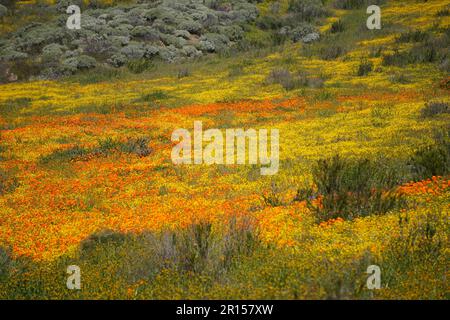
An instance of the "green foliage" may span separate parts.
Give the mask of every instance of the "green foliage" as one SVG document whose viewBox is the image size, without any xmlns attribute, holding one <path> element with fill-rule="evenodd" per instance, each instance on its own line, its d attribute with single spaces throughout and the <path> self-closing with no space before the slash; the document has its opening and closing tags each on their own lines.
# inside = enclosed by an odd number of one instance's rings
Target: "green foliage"
<svg viewBox="0 0 450 320">
<path fill-rule="evenodd" d="M 145 59 L 136 59 L 138 60 L 133 60 L 128 62 L 127 64 L 127 68 L 133 73 L 138 74 L 142 73 L 145 71 L 151 70 L 154 69 L 154 65 L 152 61 Z"/>
<path fill-rule="evenodd" d="M 431 118 L 441 114 L 446 114 L 450 113 L 450 108 L 447 102 L 427 102 L 425 106 L 421 111 L 421 117 L 424 118 Z"/>
<path fill-rule="evenodd" d="M 9 99 L 5 101 L 0 104 L 0 115 L 5 116 L 12 115 L 16 115 L 23 110 L 27 108 L 31 105 L 32 99 L 27 97 L 20 97 L 22 98 L 10 99 Z"/>
<path fill-rule="evenodd" d="M 130 154 L 134 154 L 140 157 L 145 157 L 149 156 L 152 152 L 152 149 L 148 146 L 149 140 L 147 137 L 140 137 L 136 138 L 130 138 L 125 142 L 120 144 L 119 149 L 121 152 Z"/>
<path fill-rule="evenodd" d="M 434 176 L 444 176 L 450 173 L 450 143 L 448 139 L 440 143 L 438 142 L 434 144 L 421 147 L 417 150 L 415 152 L 409 161 L 416 179 L 421 179 L 430 178 Z"/>
<path fill-rule="evenodd" d="M 177 73 L 177 78 L 180 79 L 185 78 L 190 76 L 191 72 L 189 68 L 187 67 L 183 67 L 179 69 Z"/>
<path fill-rule="evenodd" d="M 28 58 L 24 59 L 18 59 L 11 62 L 10 63 L 10 72 L 16 75 L 18 79 L 18 80 L 23 81 L 28 79 L 31 77 L 39 75 L 42 69 L 42 67 L 39 62 L 33 60 Z"/>
<path fill-rule="evenodd" d="M 330 30 L 331 33 L 336 33 L 343 32 L 345 27 L 344 23 L 340 19 L 332 23 Z"/>
<path fill-rule="evenodd" d="M 300 87 L 308 85 L 308 78 L 304 73 L 292 74 L 289 70 L 285 69 L 276 69 L 271 72 L 267 78 L 265 83 L 272 84 L 280 84 L 284 89 L 289 91 Z"/>
<path fill-rule="evenodd" d="M 14 176 L 13 176 L 11 172 L 1 169 L 0 170 L 0 196 L 14 191 L 19 185 L 18 179 Z"/>
<path fill-rule="evenodd" d="M 371 61 L 367 60 L 362 60 L 359 65 L 358 68 L 357 72 L 357 76 L 365 76 L 369 74 L 373 69 L 373 64 Z"/>
<path fill-rule="evenodd" d="M 414 31 L 409 31 L 405 33 L 403 33 L 398 37 L 396 41 L 400 43 L 417 42 L 422 42 L 428 40 L 430 36 L 427 32 L 420 30 L 416 30 Z"/>
<path fill-rule="evenodd" d="M 387 245 L 380 260 L 376 262 L 383 269 L 383 281 L 391 287 L 395 287 L 401 290 L 405 285 L 412 286 L 420 291 L 425 283 L 415 280 L 415 275 L 425 271 L 428 274 L 445 274 L 448 257 L 445 253 L 447 240 L 447 234 L 449 228 L 448 221 L 444 215 L 446 213 L 433 210 L 414 218 L 405 213 L 399 215 L 398 225 L 400 230 L 399 235 L 391 239 Z M 430 297 L 440 290 L 446 290 L 447 284 L 445 276 L 434 279 L 433 285 L 433 292 L 425 292 Z"/>
<path fill-rule="evenodd" d="M 40 162 L 42 164 L 49 164 L 57 162 L 87 161 L 93 157 L 106 157 L 115 153 L 116 152 L 121 152 L 127 154 L 134 154 L 140 157 L 145 157 L 151 155 L 152 149 L 148 146 L 149 140 L 147 137 L 139 137 L 135 138 L 129 138 L 125 141 L 116 141 L 110 138 L 104 140 L 100 140 L 97 147 L 88 148 L 84 147 L 76 146 L 67 149 L 57 150 L 45 156 L 41 157 Z"/>
<path fill-rule="evenodd" d="M 332 44 L 332 45 L 325 46 L 321 48 L 320 53 L 320 57 L 325 60 L 333 60 L 343 55 L 344 55 L 346 50 L 341 46 L 336 44 Z"/>
<path fill-rule="evenodd" d="M 308 191 L 307 196 L 297 195 L 297 199 L 308 198 L 308 205 L 314 213 L 317 221 L 319 222 L 337 218 L 352 219 L 357 217 L 386 212 L 401 205 L 403 201 L 399 195 L 395 193 L 394 186 L 398 184 L 401 179 L 401 170 L 398 170 L 398 166 L 385 162 L 377 162 L 366 159 L 348 160 L 344 159 L 339 156 L 335 156 L 332 158 L 319 160 L 313 170 L 313 181 L 317 189 L 316 197 L 321 200 L 319 204 L 313 204 L 312 197 L 313 192 Z"/>
<path fill-rule="evenodd" d="M 140 98 L 135 101 L 142 102 L 146 102 L 150 103 L 151 102 L 155 102 L 163 100 L 170 98 L 169 94 L 166 93 L 166 92 L 159 90 L 143 94 Z"/>
<path fill-rule="evenodd" d="M 288 12 L 295 14 L 295 19 L 302 21 L 310 22 L 317 18 L 323 17 L 329 14 L 326 9 L 323 5 L 321 1 L 307 0 L 289 0 Z"/>
<path fill-rule="evenodd" d="M 86 159 L 87 156 L 90 155 L 90 151 L 87 149 L 79 146 L 75 146 L 68 149 L 61 150 L 57 150 L 48 155 L 42 157 L 39 161 L 43 164 L 48 164 L 54 162 L 65 162 L 76 161 Z"/>
<path fill-rule="evenodd" d="M 398 41 L 405 42 L 417 42 L 412 48 L 404 51 L 396 50 L 392 53 L 383 55 L 382 61 L 383 65 L 390 66 L 396 66 L 403 67 L 408 64 L 427 63 L 443 63 L 448 57 L 449 36 L 445 33 L 439 36 L 431 36 L 427 33 L 422 32 L 418 32 L 408 33 L 398 38 Z"/>
</svg>

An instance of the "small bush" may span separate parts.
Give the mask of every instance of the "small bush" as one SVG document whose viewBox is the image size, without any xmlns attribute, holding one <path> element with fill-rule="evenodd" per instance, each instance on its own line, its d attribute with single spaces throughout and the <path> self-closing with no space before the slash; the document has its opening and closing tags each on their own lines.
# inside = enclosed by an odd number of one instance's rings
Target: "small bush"
<svg viewBox="0 0 450 320">
<path fill-rule="evenodd" d="M 446 8 L 444 9 L 440 9 L 436 14 L 436 16 L 441 17 L 445 17 L 450 15 L 450 10 Z"/>
<path fill-rule="evenodd" d="M 245 72 L 244 65 L 240 64 L 236 64 L 231 66 L 228 72 L 228 76 L 231 78 L 233 77 L 237 77 L 243 75 Z"/>
<path fill-rule="evenodd" d="M 108 138 L 104 140 L 100 140 L 97 147 L 89 148 L 75 146 L 68 149 L 57 150 L 48 155 L 41 157 L 40 162 L 42 164 L 49 164 L 55 162 L 87 161 L 94 157 L 105 157 L 116 152 L 120 152 L 130 154 L 135 154 L 140 157 L 145 157 L 151 154 L 152 150 L 148 145 L 149 139 L 145 137 L 141 137 L 137 138 L 130 138 L 124 142 L 118 141 Z"/>
<path fill-rule="evenodd" d="M 140 157 L 145 157 L 149 156 L 152 152 L 152 150 L 148 145 L 149 139 L 145 137 L 141 137 L 137 138 L 129 138 L 126 142 L 121 144 L 120 147 L 120 151 L 124 152 L 125 153 L 130 153 L 138 155 Z"/>
<path fill-rule="evenodd" d="M 138 60 L 133 60 L 128 62 L 127 64 L 127 68 L 133 73 L 138 74 L 145 72 L 143 71 L 151 70 L 154 68 L 154 64 L 149 60 L 145 59 L 136 59 Z"/>
<path fill-rule="evenodd" d="M 177 78 L 180 79 L 185 78 L 190 76 L 190 72 L 189 68 L 185 67 L 181 68 L 180 68 L 177 73 Z"/>
<path fill-rule="evenodd" d="M 390 76 L 389 77 L 390 82 L 394 83 L 405 84 L 409 83 L 412 81 L 403 73 L 395 73 Z"/>
<path fill-rule="evenodd" d="M 371 61 L 367 60 L 362 60 L 359 65 L 358 68 L 357 72 L 357 76 L 365 76 L 369 74 L 373 69 L 373 64 Z"/>
<path fill-rule="evenodd" d="M 170 97 L 166 92 L 159 90 L 144 94 L 138 99 L 135 101 L 142 102 L 152 102 L 164 100 L 169 98 Z"/>
<path fill-rule="evenodd" d="M 445 252 L 447 247 L 448 219 L 444 212 L 434 211 L 420 212 L 413 217 L 403 213 L 399 217 L 399 234 L 390 240 L 383 251 L 380 261 L 375 263 L 380 266 L 383 271 L 383 283 L 389 283 L 389 287 L 396 287 L 398 291 L 403 289 L 402 286 L 414 287 L 416 292 L 426 292 L 428 299 L 433 299 L 435 294 L 439 300 L 439 292 L 444 292 L 448 286 L 446 279 L 446 274 L 448 270 L 446 267 L 448 259 Z M 431 286 L 422 280 L 415 280 L 415 274 L 433 274 Z"/>
<path fill-rule="evenodd" d="M 91 154 L 90 150 L 79 146 L 75 146 L 68 149 L 61 150 L 57 150 L 50 154 L 42 157 L 39 161 L 43 164 L 48 164 L 54 162 L 63 162 L 78 161 L 87 160 L 87 157 Z"/>
<path fill-rule="evenodd" d="M 326 9 L 320 1 L 302 0 L 289 0 L 288 12 L 295 14 L 295 19 L 301 22 L 305 21 L 310 22 L 318 18 L 323 17 L 328 15 L 328 11 Z"/>
<path fill-rule="evenodd" d="M 200 274 L 208 274 L 214 276 L 219 276 L 232 267 L 236 259 L 243 256 L 251 254 L 259 244 L 259 237 L 254 225 L 253 221 L 247 218 L 241 219 L 232 218 L 227 224 L 227 227 L 223 230 L 215 230 L 210 222 L 202 222 L 193 224 L 186 228 L 174 231 L 166 232 L 158 236 L 154 236 L 152 245 L 155 249 L 155 253 L 160 265 L 183 272 L 192 272 Z"/>
<path fill-rule="evenodd" d="M 396 41 L 400 43 L 417 42 L 421 42 L 426 40 L 429 38 L 429 34 L 426 32 L 419 30 L 415 30 L 417 31 L 411 31 L 404 33 L 403 33 L 398 37 Z"/>
<path fill-rule="evenodd" d="M 270 191 L 266 194 L 262 194 L 262 198 L 266 206 L 276 207 L 284 205 L 279 192 L 279 188 L 275 185 L 277 184 L 272 183 Z"/>
<path fill-rule="evenodd" d="M 344 31 L 345 27 L 343 22 L 340 19 L 332 23 L 330 30 L 331 33 L 339 33 Z"/>
<path fill-rule="evenodd" d="M 10 65 L 10 73 L 16 75 L 18 79 L 22 81 L 30 79 L 30 77 L 34 77 L 39 75 L 42 69 L 42 65 L 38 62 L 30 59 L 17 59 L 19 60 L 12 61 Z"/>
<path fill-rule="evenodd" d="M 11 257 L 11 252 L 10 250 L 3 247 L 0 247 L 0 280 L 9 276 L 10 271 L 13 263 L 13 261 Z"/>
<path fill-rule="evenodd" d="M 123 233 L 116 232 L 109 230 L 104 230 L 91 235 L 80 243 L 80 249 L 82 256 L 89 254 L 97 248 L 101 247 L 101 246 L 109 243 L 120 244 L 124 242 L 126 237 Z"/>
<path fill-rule="evenodd" d="M 332 44 L 334 45 L 327 46 L 321 49 L 320 53 L 320 57 L 325 60 L 333 60 L 345 54 L 345 50 L 342 46 Z"/>
<path fill-rule="evenodd" d="M 301 73 L 296 75 L 292 74 L 289 70 L 285 69 L 276 69 L 271 72 L 266 81 L 269 84 L 280 84 L 284 89 L 289 91 L 295 89 L 299 87 L 306 86 L 308 82 L 307 76 Z"/>
<path fill-rule="evenodd" d="M 14 191 L 19 185 L 19 183 L 16 177 L 12 176 L 12 174 L 11 173 L 4 170 L 0 169 L 0 196 Z"/>
<path fill-rule="evenodd" d="M 387 162 L 377 162 L 366 159 L 346 160 L 336 155 L 335 157 L 327 159 L 319 160 L 313 169 L 313 181 L 317 189 L 316 192 L 301 190 L 297 195 L 296 199 L 307 199 L 308 206 L 314 214 L 318 222 L 339 218 L 352 219 L 356 217 L 379 213 L 383 213 L 402 205 L 404 201 L 399 194 L 396 193 L 394 188 L 401 180 L 401 170 L 395 166 Z M 300 194 L 302 191 L 306 194 L 303 196 Z"/>
<path fill-rule="evenodd" d="M 408 64 L 427 63 L 444 63 L 448 56 L 449 37 L 445 34 L 438 37 L 424 36 L 419 32 L 417 36 L 415 32 L 414 34 L 405 36 L 405 40 L 414 40 L 416 36 L 418 41 L 422 36 L 424 40 L 415 45 L 410 50 L 402 51 L 396 50 L 390 54 L 383 55 L 382 64 L 388 66 L 395 66 L 402 67 Z"/>
<path fill-rule="evenodd" d="M 428 178 L 435 176 L 444 176 L 450 173 L 450 143 L 447 141 L 443 141 L 443 142 L 425 146 L 419 148 L 412 156 L 409 161 L 410 166 L 411 165 L 413 173 L 417 180 Z"/>
<path fill-rule="evenodd" d="M 430 103 L 426 103 L 425 107 L 421 110 L 421 117 L 424 118 L 430 118 L 440 114 L 446 114 L 450 113 L 450 108 L 448 103 L 442 102 L 428 102 Z"/>
</svg>

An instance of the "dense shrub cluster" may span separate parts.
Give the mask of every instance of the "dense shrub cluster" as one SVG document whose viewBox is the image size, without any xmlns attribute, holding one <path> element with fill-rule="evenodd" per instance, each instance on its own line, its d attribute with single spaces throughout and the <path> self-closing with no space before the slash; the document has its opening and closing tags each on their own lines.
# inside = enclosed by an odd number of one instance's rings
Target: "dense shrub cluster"
<svg viewBox="0 0 450 320">
<path fill-rule="evenodd" d="M 9 39 L 0 42 L 0 62 L 8 65 L 8 69 L 3 72 L 3 81 L 8 81 L 7 71 L 12 73 L 14 65 L 35 64 L 39 67 L 37 71 L 19 74 L 19 80 L 38 75 L 45 78 L 51 78 L 74 73 L 80 70 L 93 68 L 100 64 L 107 63 L 114 67 L 128 65 L 135 73 L 146 69 L 148 64 L 141 61 L 158 59 L 169 62 L 195 58 L 207 53 L 226 51 L 244 38 L 244 26 L 258 18 L 258 11 L 255 5 L 249 1 L 239 0 L 229 1 L 227 6 L 213 5 L 209 2 L 184 0 L 180 1 L 168 0 L 118 5 L 110 7 L 99 6 L 91 4 L 84 8 L 81 1 L 78 5 L 82 6 L 81 30 L 70 30 L 65 27 L 68 16 L 64 11 L 73 1 L 59 0 L 54 8 L 57 16 L 52 23 L 33 23 L 22 28 L 10 35 Z"/>
<path fill-rule="evenodd" d="M 445 69 L 445 65 L 448 65 L 448 49 L 450 42 L 449 29 L 446 29 L 445 32 L 439 35 L 434 35 L 421 31 L 413 31 L 402 34 L 397 38 L 397 42 L 410 42 L 415 43 L 410 49 L 402 51 L 396 50 L 392 53 L 383 55 L 382 60 L 383 65 L 390 66 L 395 66 L 402 67 L 408 64 L 423 63 L 436 63 L 441 64 Z"/>
<path fill-rule="evenodd" d="M 303 0 L 291 0 L 286 14 L 279 14 L 279 10 L 273 9 L 273 12 L 260 17 L 256 21 L 257 26 L 264 30 L 270 30 L 273 32 L 272 37 L 274 39 L 273 44 L 279 44 L 286 40 L 290 40 L 294 42 L 302 42 L 307 43 L 318 40 L 320 36 L 313 24 L 313 22 L 317 19 L 328 15 L 328 12 L 323 5 L 321 1 Z"/>
</svg>

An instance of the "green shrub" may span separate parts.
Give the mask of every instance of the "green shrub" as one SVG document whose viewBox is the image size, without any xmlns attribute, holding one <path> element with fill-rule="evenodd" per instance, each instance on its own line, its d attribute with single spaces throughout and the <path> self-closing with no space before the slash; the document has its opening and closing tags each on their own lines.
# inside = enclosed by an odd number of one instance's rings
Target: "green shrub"
<svg viewBox="0 0 450 320">
<path fill-rule="evenodd" d="M 362 60 L 359 65 L 358 68 L 357 72 L 357 76 L 365 76 L 369 74 L 373 69 L 373 64 L 371 61 L 367 60 Z"/>
<path fill-rule="evenodd" d="M 450 108 L 447 102 L 427 102 L 425 106 L 421 111 L 421 117 L 424 118 L 429 118 L 434 117 L 437 115 L 450 113 Z"/>
<path fill-rule="evenodd" d="M 93 157 L 106 157 L 116 152 L 120 152 L 130 154 L 134 154 L 140 157 L 145 157 L 151 154 L 152 150 L 148 145 L 149 139 L 145 137 L 139 137 L 137 138 L 128 138 L 128 140 L 124 142 L 120 141 L 116 141 L 110 138 L 104 140 L 100 140 L 97 147 L 88 148 L 77 146 L 72 147 L 68 149 L 56 150 L 50 154 L 40 158 L 40 164 L 48 164 L 56 162 L 87 161 Z"/>
<path fill-rule="evenodd" d="M 427 299 L 432 299 L 441 292 L 445 292 L 448 285 L 446 278 L 448 257 L 445 252 L 447 246 L 448 220 L 444 212 L 438 212 L 434 210 L 430 212 L 421 213 L 415 217 L 411 217 L 406 214 L 401 214 L 398 221 L 399 227 L 399 235 L 392 238 L 387 244 L 382 254 L 380 261 L 376 261 L 383 271 L 383 282 L 388 283 L 390 287 L 394 287 L 401 291 L 403 286 L 415 287 L 418 293 L 422 292 L 426 292 Z M 432 290 L 422 281 L 415 280 L 415 273 L 420 274 L 433 274 Z"/>
<path fill-rule="evenodd" d="M 345 50 L 342 46 L 333 44 L 333 45 L 323 47 L 320 51 L 320 57 L 325 60 L 333 60 L 345 54 Z"/>
<path fill-rule="evenodd" d="M 42 69 L 42 65 L 38 62 L 28 58 L 26 59 L 20 59 L 10 62 L 10 72 L 17 76 L 18 80 L 24 81 L 29 79 L 30 77 L 37 76 L 39 75 Z"/>
<path fill-rule="evenodd" d="M 122 143 L 121 143 L 119 148 L 121 152 L 132 154 L 135 154 L 140 157 L 145 157 L 151 154 L 152 150 L 148 145 L 149 139 L 145 137 L 140 137 L 136 138 L 129 138 L 126 142 Z"/>
<path fill-rule="evenodd" d="M 16 177 L 15 177 L 9 172 L 2 169 L 0 169 L 0 196 L 14 191 L 19 185 L 19 183 Z"/>
<path fill-rule="evenodd" d="M 91 154 L 90 150 L 79 146 L 75 146 L 68 149 L 60 150 L 56 150 L 48 155 L 41 157 L 40 162 L 43 164 L 48 164 L 54 162 L 62 162 L 79 161 L 86 160 L 89 155 Z"/>
<path fill-rule="evenodd" d="M 203 222 L 191 225 L 187 229 L 171 232 L 165 236 L 167 242 L 160 250 L 160 255 L 163 261 L 167 261 L 171 267 L 183 272 L 208 273 L 218 277 L 225 271 L 231 268 L 236 258 L 243 255 L 250 255 L 259 243 L 258 235 L 250 220 L 237 221 L 236 219 L 232 219 L 229 223 L 227 228 L 222 232 L 213 230 L 213 226 L 211 223 Z"/>
<path fill-rule="evenodd" d="M 390 82 L 394 83 L 405 84 L 412 82 L 411 81 L 409 77 L 403 73 L 395 73 L 389 76 L 389 78 Z"/>
<path fill-rule="evenodd" d="M 135 101 L 140 102 L 155 102 L 163 100 L 170 98 L 170 95 L 163 91 L 159 90 L 143 94 L 140 98 Z"/>
<path fill-rule="evenodd" d="M 262 197 L 263 201 L 266 206 L 276 207 L 284 205 L 284 204 L 280 196 L 279 189 L 276 184 L 272 183 L 271 188 L 268 194 L 263 194 Z"/>
<path fill-rule="evenodd" d="M 421 147 L 417 150 L 415 152 L 409 160 L 409 164 L 411 165 L 414 176 L 419 180 L 436 176 L 444 176 L 450 173 L 450 144 L 448 140 L 443 142 L 425 146 Z"/>
<path fill-rule="evenodd" d="M 13 262 L 12 258 L 11 257 L 11 250 L 5 248 L 0 246 L 0 281 L 6 279 L 9 275 Z"/>
<path fill-rule="evenodd" d="M 177 73 L 177 78 L 180 79 L 184 78 L 189 77 L 191 73 L 189 68 L 185 67 L 181 68 L 180 68 Z"/>
<path fill-rule="evenodd" d="M 105 230 L 98 232 L 91 235 L 80 243 L 80 251 L 82 256 L 88 255 L 100 247 L 109 244 L 119 245 L 125 242 L 126 237 L 124 234 L 110 230 Z"/>
<path fill-rule="evenodd" d="M 450 10 L 447 8 L 443 9 L 440 9 L 436 14 L 436 16 L 441 17 L 445 17 L 450 15 Z"/>
<path fill-rule="evenodd" d="M 419 30 L 414 30 L 416 31 L 411 31 L 404 33 L 403 33 L 398 37 L 396 41 L 400 43 L 415 42 L 422 42 L 429 39 L 429 34 L 426 32 Z"/>
<path fill-rule="evenodd" d="M 305 188 L 300 190 L 296 198 L 301 199 L 307 198 L 308 205 L 314 214 L 318 222 L 325 221 L 340 217 L 346 219 L 352 219 L 356 217 L 379 213 L 383 213 L 388 211 L 403 204 L 404 200 L 395 191 L 394 187 L 402 180 L 401 171 L 397 166 L 388 162 L 380 161 L 371 161 L 366 159 L 347 160 L 337 156 L 327 159 L 319 160 L 313 169 L 313 181 L 317 189 L 315 193 L 311 191 L 307 191 L 305 196 L 299 193 L 305 192 Z M 311 200 L 315 197 L 320 199 L 318 204 Z"/>
<path fill-rule="evenodd" d="M 340 19 L 332 23 L 330 30 L 331 33 L 336 33 L 343 32 L 345 28 L 344 23 Z"/>
<path fill-rule="evenodd" d="M 305 74 L 299 73 L 296 75 L 292 74 L 289 70 L 285 69 L 277 69 L 272 71 L 266 79 L 266 83 L 271 84 L 280 84 L 284 89 L 289 91 L 300 87 L 308 85 L 308 79 Z"/>
<path fill-rule="evenodd" d="M 388 66 L 397 66 L 402 67 L 408 64 L 427 63 L 443 63 L 448 57 L 449 36 L 445 34 L 440 36 L 425 36 L 421 33 L 404 36 L 406 41 L 417 40 L 424 39 L 408 50 L 404 51 L 395 50 L 394 53 L 383 55 L 382 64 Z"/>
<path fill-rule="evenodd" d="M 152 70 L 154 67 L 154 65 L 150 60 L 146 59 L 136 59 L 138 60 L 133 60 L 128 62 L 127 64 L 127 68 L 133 73 L 138 74 L 145 72 L 143 71 Z"/>
<path fill-rule="evenodd" d="M 4 5 L 0 4 L 0 22 L 2 22 L 3 18 L 8 14 L 8 10 Z"/>
<path fill-rule="evenodd" d="M 303 21 L 310 22 L 317 18 L 323 17 L 328 15 L 328 11 L 323 5 L 321 1 L 307 0 L 289 0 L 288 12 L 295 14 L 295 19 L 301 22 Z"/>
</svg>

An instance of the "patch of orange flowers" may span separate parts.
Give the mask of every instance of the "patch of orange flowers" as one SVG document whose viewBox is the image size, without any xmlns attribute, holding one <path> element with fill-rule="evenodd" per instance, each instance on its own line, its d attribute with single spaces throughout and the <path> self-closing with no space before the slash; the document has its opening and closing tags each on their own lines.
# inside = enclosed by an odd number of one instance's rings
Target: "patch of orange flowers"
<svg viewBox="0 0 450 320">
<path fill-rule="evenodd" d="M 434 176 L 430 179 L 414 182 L 412 181 L 404 185 L 399 188 L 399 192 L 403 194 L 410 195 L 417 195 L 421 194 L 434 195 L 439 195 L 445 192 L 450 186 L 450 181 L 449 177 Z"/>
<path fill-rule="evenodd" d="M 329 227 L 337 223 L 341 223 L 345 220 L 340 217 L 337 218 L 328 220 L 320 223 L 319 226 L 322 227 Z"/>
</svg>

